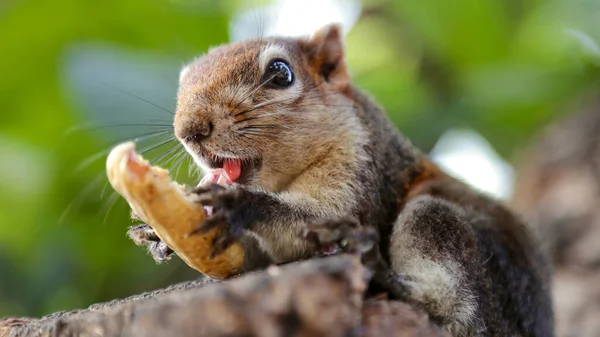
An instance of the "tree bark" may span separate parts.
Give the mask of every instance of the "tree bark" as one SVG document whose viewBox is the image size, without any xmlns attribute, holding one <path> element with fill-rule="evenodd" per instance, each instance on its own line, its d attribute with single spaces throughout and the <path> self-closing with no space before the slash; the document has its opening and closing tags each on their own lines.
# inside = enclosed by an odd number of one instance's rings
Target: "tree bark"
<svg viewBox="0 0 600 337">
<path fill-rule="evenodd" d="M 157 336 L 255 336 L 259 337 L 284 336 L 445 336 L 441 329 L 430 322 L 427 315 L 407 304 L 388 300 L 364 299 L 370 275 L 369 271 L 362 266 L 357 258 L 348 255 L 330 257 L 310 260 L 247 274 L 222 282 L 211 280 L 193 281 L 123 299 L 93 305 L 86 309 L 57 313 L 37 319 L 29 318 L 7 318 L 0 322 L 0 337 L 50 336 L 55 337 L 88 336 L 130 336 L 134 337 Z"/>
</svg>

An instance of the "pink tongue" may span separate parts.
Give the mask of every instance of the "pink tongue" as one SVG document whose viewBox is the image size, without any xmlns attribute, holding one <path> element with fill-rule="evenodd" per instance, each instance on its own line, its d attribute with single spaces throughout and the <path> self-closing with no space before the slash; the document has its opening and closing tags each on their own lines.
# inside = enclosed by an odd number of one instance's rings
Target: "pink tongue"
<svg viewBox="0 0 600 337">
<path fill-rule="evenodd" d="M 229 177 L 231 181 L 235 182 L 240 176 L 241 174 L 241 164 L 240 160 L 232 159 L 226 159 L 224 162 L 223 170 L 226 172 Z"/>
</svg>

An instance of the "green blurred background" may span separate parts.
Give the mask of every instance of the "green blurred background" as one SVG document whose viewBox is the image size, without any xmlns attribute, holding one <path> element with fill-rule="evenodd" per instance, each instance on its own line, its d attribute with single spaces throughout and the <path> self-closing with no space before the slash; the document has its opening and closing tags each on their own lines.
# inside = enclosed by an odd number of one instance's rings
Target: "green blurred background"
<svg viewBox="0 0 600 337">
<path fill-rule="evenodd" d="M 596 89 L 600 62 L 600 0 L 453 0 L 283 1 L 271 12 L 268 0 L 213 1 L 203 0 L 113 0 L 95 1 L 73 0 L 3 0 L 0 9 L 0 315 L 35 316 L 88 306 L 93 303 L 134 294 L 200 276 L 175 258 L 167 264 L 156 265 L 143 248 L 135 246 L 124 234 L 129 223 L 127 205 L 107 187 L 103 169 L 106 152 L 118 141 L 139 137 L 147 148 L 158 146 L 147 154 L 154 158 L 171 149 L 175 142 L 167 143 L 175 98 L 178 71 L 182 65 L 211 46 L 267 31 L 270 13 L 277 18 L 290 3 L 305 9 L 296 13 L 295 22 L 308 22 L 317 17 L 333 20 L 343 13 L 349 30 L 347 37 L 348 61 L 356 82 L 381 102 L 402 131 L 424 150 L 431 151 L 447 129 L 470 129 L 485 137 L 501 158 L 510 163 L 541 127 L 564 112 L 582 96 Z M 186 183 L 198 178 L 187 169 L 187 157 L 176 157 L 164 166 L 174 166 L 182 158 L 178 179 Z M 299 30 L 312 28 L 293 23 Z M 323 12 L 338 5 L 338 11 Z"/>
</svg>

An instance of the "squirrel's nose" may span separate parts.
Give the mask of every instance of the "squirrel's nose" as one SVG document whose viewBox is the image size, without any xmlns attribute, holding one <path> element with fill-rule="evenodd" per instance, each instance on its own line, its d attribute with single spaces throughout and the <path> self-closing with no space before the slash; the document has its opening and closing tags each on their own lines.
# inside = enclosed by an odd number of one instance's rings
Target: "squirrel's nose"
<svg viewBox="0 0 600 337">
<path fill-rule="evenodd" d="M 210 121 L 204 121 L 199 123 L 195 123 L 195 125 L 187 130 L 188 131 L 184 138 L 188 141 L 195 142 L 200 142 L 210 137 L 214 129 L 214 124 Z"/>
</svg>

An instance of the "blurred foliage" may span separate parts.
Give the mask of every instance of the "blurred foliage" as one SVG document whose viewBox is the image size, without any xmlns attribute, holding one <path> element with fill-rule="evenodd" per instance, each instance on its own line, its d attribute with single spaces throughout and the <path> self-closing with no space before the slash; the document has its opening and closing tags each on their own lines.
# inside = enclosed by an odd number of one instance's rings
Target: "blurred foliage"
<svg viewBox="0 0 600 337">
<path fill-rule="evenodd" d="M 228 26 L 238 8 L 258 5 L 266 1 L 118 0 L 92 1 L 70 0 L 10 0 L 0 3 L 0 75 L 0 291 L 0 315 L 40 315 L 59 310 L 69 310 L 199 276 L 176 259 L 160 266 L 125 237 L 128 216 L 126 205 L 106 188 L 103 157 L 114 142 L 136 136 L 144 140 L 149 152 L 157 156 L 173 147 L 169 132 L 179 66 L 213 45 L 228 42 Z M 600 32 L 600 1 L 568 0 L 488 0 L 436 0 L 416 1 L 364 0 L 362 17 L 349 33 L 347 43 L 349 64 L 358 85 L 369 91 L 386 108 L 401 130 L 423 149 L 428 151 L 446 128 L 461 126 L 471 127 L 486 137 L 504 157 L 511 158 L 542 125 L 563 111 L 571 102 L 597 86 Z M 180 171 L 182 181 L 195 179 L 185 163 Z M 171 157 L 171 166 L 186 157 Z M 112 124 L 116 127 L 93 127 Z"/>
<path fill-rule="evenodd" d="M 531 0 L 487 1 L 465 0 L 392 1 L 366 0 L 361 19 L 349 35 L 349 57 L 357 82 L 372 92 L 390 112 L 404 133 L 425 150 L 430 149 L 441 132 L 450 127 L 472 127 L 488 139 L 502 155 L 511 157 L 513 150 L 526 142 L 539 126 L 552 118 L 576 97 L 594 86 L 598 76 L 600 28 L 597 23 L 600 13 L 600 1 L 547 1 Z M 366 45 L 373 53 L 363 52 Z"/>
</svg>

